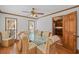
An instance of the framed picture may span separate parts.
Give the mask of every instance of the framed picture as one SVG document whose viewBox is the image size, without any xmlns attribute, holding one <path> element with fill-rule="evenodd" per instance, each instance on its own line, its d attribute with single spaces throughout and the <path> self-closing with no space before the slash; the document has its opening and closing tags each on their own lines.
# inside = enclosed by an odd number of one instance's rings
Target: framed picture
<svg viewBox="0 0 79 59">
<path fill-rule="evenodd" d="M 16 28 L 17 30 L 16 24 L 16 20 L 18 19 L 14 18 L 6 17 L 5 20 L 5 31 L 7 31 L 9 35 L 9 37 L 17 38 L 16 37 Z"/>
</svg>

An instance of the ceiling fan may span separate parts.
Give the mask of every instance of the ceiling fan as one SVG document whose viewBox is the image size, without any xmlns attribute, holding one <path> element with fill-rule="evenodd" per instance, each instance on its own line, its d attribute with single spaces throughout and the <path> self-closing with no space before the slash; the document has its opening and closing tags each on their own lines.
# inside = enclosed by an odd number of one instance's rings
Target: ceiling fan
<svg viewBox="0 0 79 59">
<path fill-rule="evenodd" d="M 31 16 L 34 17 L 38 17 L 38 15 L 44 15 L 44 13 L 38 12 L 37 12 L 35 8 L 31 8 L 33 9 L 30 11 L 22 11 L 25 13 L 31 13 Z"/>
</svg>

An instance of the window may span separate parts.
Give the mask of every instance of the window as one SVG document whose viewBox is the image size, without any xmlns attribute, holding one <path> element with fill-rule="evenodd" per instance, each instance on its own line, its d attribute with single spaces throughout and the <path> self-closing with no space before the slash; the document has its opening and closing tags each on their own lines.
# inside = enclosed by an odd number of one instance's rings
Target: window
<svg viewBox="0 0 79 59">
<path fill-rule="evenodd" d="M 35 21 L 33 21 L 29 20 L 28 25 L 29 35 L 29 39 L 32 41 L 34 41 L 35 37 Z"/>
</svg>

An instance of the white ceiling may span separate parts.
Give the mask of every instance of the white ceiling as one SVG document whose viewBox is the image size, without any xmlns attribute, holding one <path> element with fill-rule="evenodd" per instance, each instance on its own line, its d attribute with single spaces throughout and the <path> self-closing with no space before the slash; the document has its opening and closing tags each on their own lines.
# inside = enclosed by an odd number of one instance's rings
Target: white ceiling
<svg viewBox="0 0 79 59">
<path fill-rule="evenodd" d="M 44 13 L 44 15 L 47 14 L 51 13 L 62 10 L 68 8 L 72 7 L 73 6 L 75 5 L 0 5 L 0 10 L 7 12 L 21 15 L 28 16 L 30 17 L 30 13 L 24 13 L 21 11 L 31 11 L 32 8 L 36 8 L 38 12 L 40 12 Z M 40 15 L 39 16 L 40 18 Z M 43 15 L 42 15 L 42 16 L 43 16 Z"/>
</svg>

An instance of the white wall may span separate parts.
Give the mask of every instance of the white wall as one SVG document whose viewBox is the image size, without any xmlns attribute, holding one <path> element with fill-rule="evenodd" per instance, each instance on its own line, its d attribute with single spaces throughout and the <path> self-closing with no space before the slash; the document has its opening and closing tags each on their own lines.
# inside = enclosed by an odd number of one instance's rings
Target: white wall
<svg viewBox="0 0 79 59">
<path fill-rule="evenodd" d="M 79 9 L 78 7 L 77 18 L 77 36 L 79 36 Z M 79 37 L 77 37 L 77 47 L 79 51 Z"/>
<path fill-rule="evenodd" d="M 38 19 L 37 24 L 37 29 L 40 31 L 47 31 L 52 32 L 52 18 L 53 17 L 50 16 L 46 17 Z"/>
</svg>

